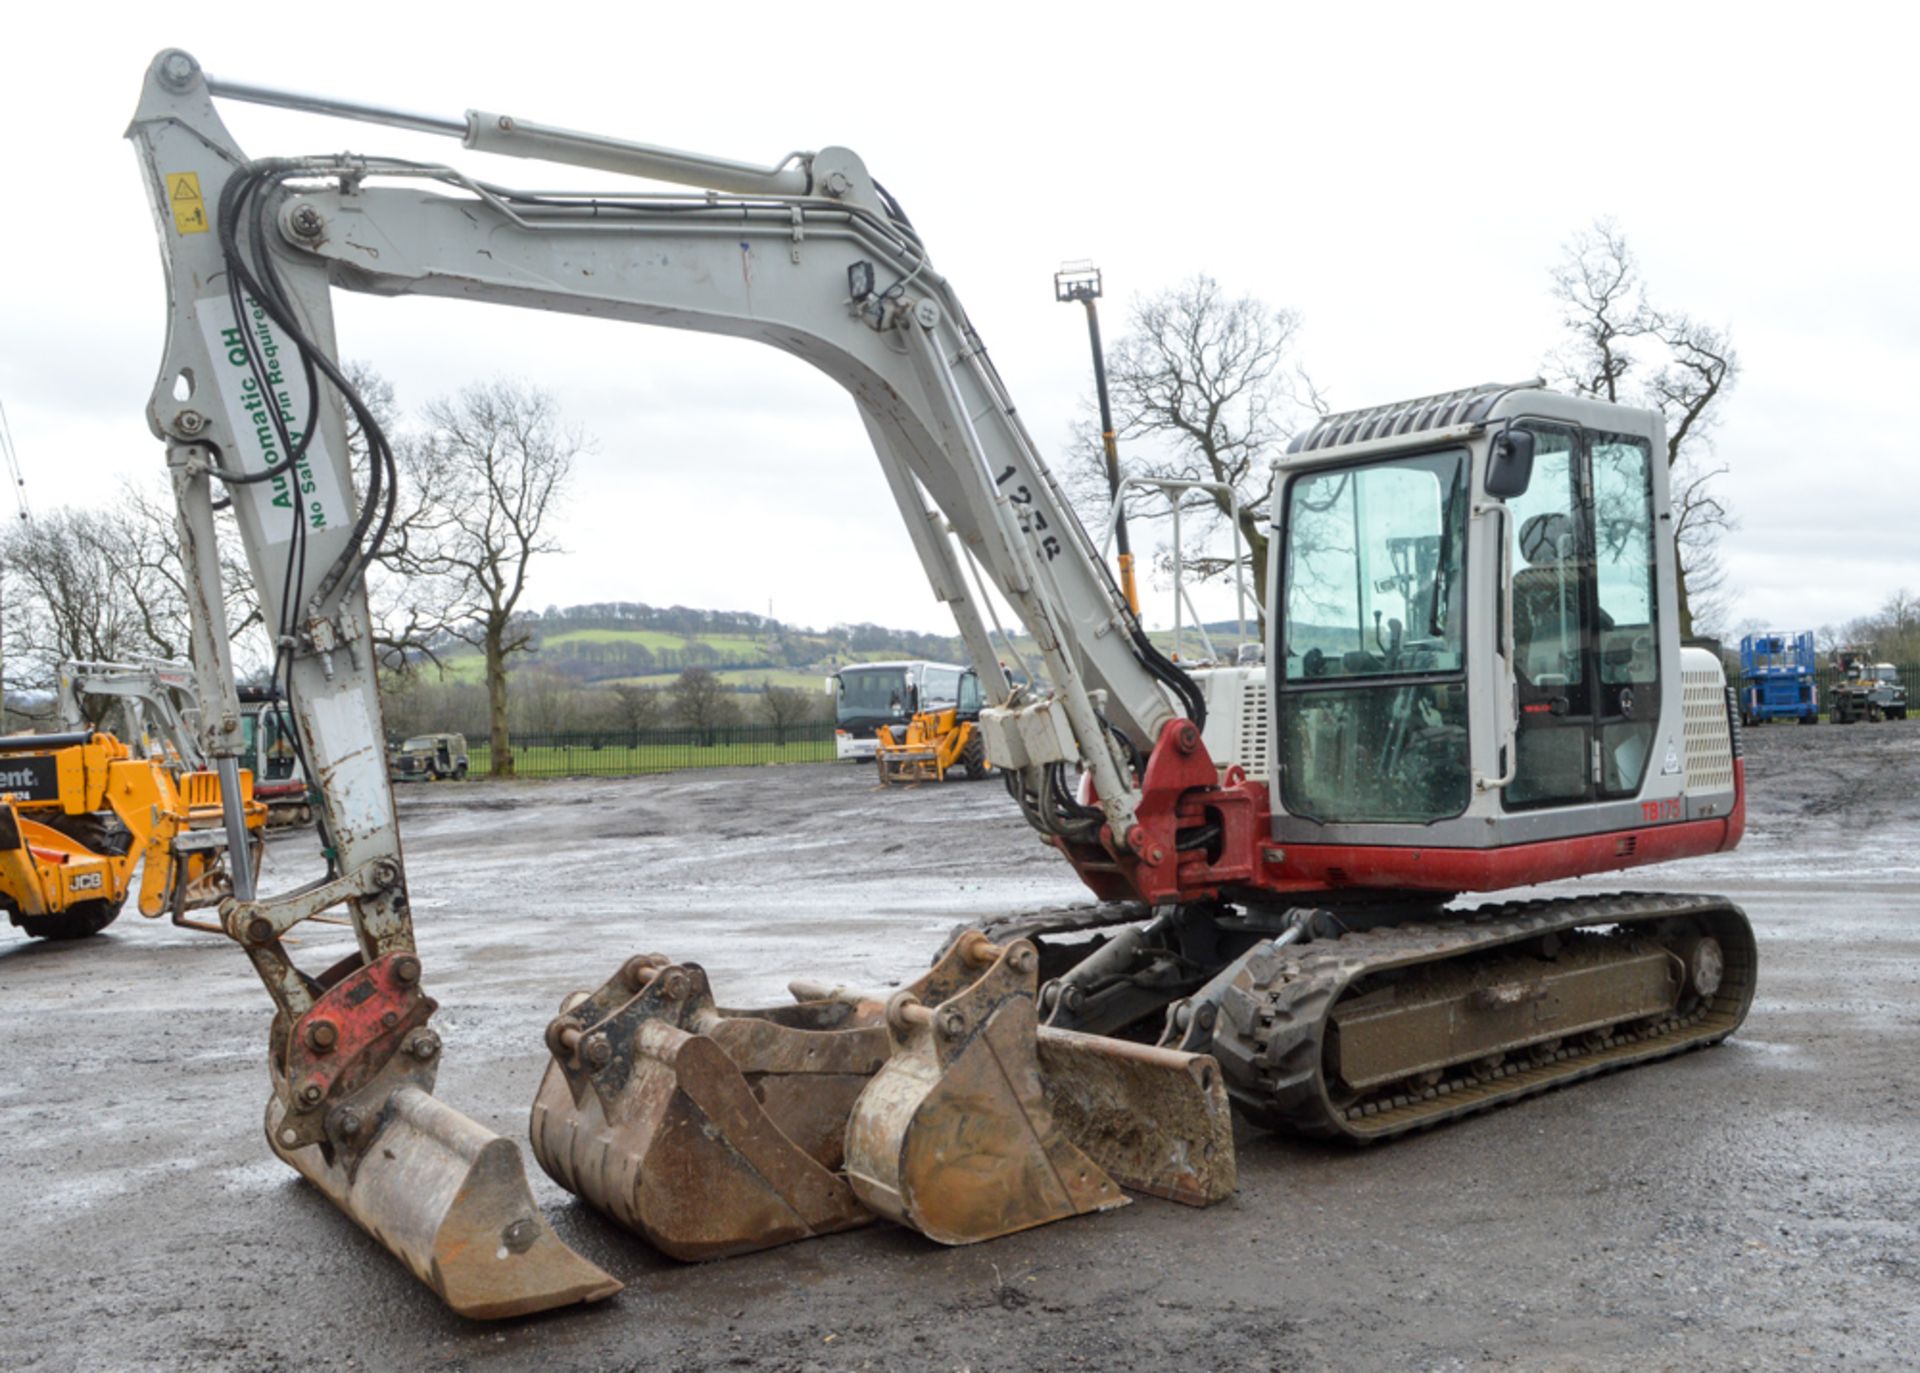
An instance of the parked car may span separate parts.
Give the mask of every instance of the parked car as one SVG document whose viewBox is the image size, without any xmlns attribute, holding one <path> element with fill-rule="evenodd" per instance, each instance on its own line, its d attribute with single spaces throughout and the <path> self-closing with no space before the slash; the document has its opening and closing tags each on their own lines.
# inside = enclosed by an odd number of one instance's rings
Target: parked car
<svg viewBox="0 0 1920 1373">
<path fill-rule="evenodd" d="M 464 735 L 455 733 L 438 733 L 410 737 L 391 754 L 389 761 L 390 774 L 395 781 L 463 780 L 469 773 L 468 747 Z"/>
<path fill-rule="evenodd" d="M 1842 679 L 1830 694 L 1830 719 L 1838 725 L 1859 721 L 1905 720 L 1908 708 L 1907 693 L 1893 664 L 1871 661 L 1871 654 L 1853 650 L 1841 650 L 1834 655 L 1834 665 L 1842 673 Z"/>
</svg>

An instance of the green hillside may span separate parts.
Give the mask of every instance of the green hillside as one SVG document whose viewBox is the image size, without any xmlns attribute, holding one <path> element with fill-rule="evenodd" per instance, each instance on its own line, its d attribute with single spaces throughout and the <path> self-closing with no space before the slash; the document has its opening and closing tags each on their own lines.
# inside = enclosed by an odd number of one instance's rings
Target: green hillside
<svg viewBox="0 0 1920 1373">
<path fill-rule="evenodd" d="M 851 662 L 927 657 L 945 661 L 964 661 L 964 650 L 959 638 L 862 626 L 822 631 L 795 629 L 768 622 L 760 633 L 720 627 L 688 631 L 642 625 L 579 624 L 577 610 L 552 612 L 530 623 L 536 647 L 509 660 L 513 673 L 554 672 L 585 685 L 666 685 L 688 666 L 707 666 L 726 684 L 739 690 L 759 690 L 771 685 L 818 691 L 822 677 Z M 443 682 L 480 683 L 484 666 L 481 652 L 463 643 L 439 651 Z M 1238 637 L 1232 623 L 1208 625 L 1218 649 L 1229 654 Z M 1194 658 L 1201 652 L 1201 638 L 1190 626 L 1183 635 L 1183 657 Z M 1150 637 L 1165 653 L 1174 650 L 1171 629 L 1151 631 Z M 1020 655 L 1035 655 L 1033 640 L 1022 633 L 1013 642 Z M 717 612 L 683 611 L 683 616 L 721 618 Z"/>
</svg>

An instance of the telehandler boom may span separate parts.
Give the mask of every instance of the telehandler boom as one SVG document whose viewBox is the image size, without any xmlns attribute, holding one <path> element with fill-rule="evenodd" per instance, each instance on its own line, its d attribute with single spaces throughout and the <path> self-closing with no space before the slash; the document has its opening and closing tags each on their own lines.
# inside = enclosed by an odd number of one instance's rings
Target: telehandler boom
<svg viewBox="0 0 1920 1373">
<path fill-rule="evenodd" d="M 514 1147 L 431 1095 L 437 1053 L 387 776 L 363 575 L 393 516 L 392 453 L 337 363 L 330 291 L 431 295 L 728 334 L 799 356 L 849 391 L 937 596 L 952 609 L 984 689 L 986 750 L 1030 824 L 1074 866 L 1101 904 L 1013 916 L 957 938 L 921 982 L 884 1002 L 839 989 L 797 988 L 795 1007 L 721 1010 L 697 965 L 639 954 L 552 1022 L 533 1144 L 548 1173 L 670 1252 L 701 1258 L 888 1217 L 957 1243 L 1120 1203 L 1117 1184 L 1204 1204 L 1233 1186 L 1226 1096 L 1256 1122 L 1322 1136 L 1372 1140 L 1725 1037 L 1746 1014 L 1757 960 L 1745 917 L 1718 897 L 1588 895 L 1454 910 L 1453 899 L 1732 847 L 1743 827 L 1743 772 L 1720 667 L 1677 639 L 1673 540 L 1660 416 L 1523 386 L 1481 386 L 1322 420 L 1276 466 L 1265 665 L 1189 675 L 1152 646 L 1040 457 L 975 329 L 898 202 L 842 147 L 753 166 L 480 112 L 447 119 L 212 80 L 176 49 L 151 65 L 131 131 L 152 200 L 171 294 L 167 348 L 148 412 L 180 501 L 207 753 L 231 768 L 237 719 L 214 543 L 214 502 L 228 496 L 280 655 L 275 668 L 317 796 L 329 872 L 294 893 L 235 892 L 221 916 L 272 995 L 270 1144 L 462 1312 L 497 1317 L 608 1295 L 619 1284 L 560 1244 L 533 1206 Z M 516 191 L 447 166 L 350 155 L 249 160 L 214 111 L 218 95 L 454 136 L 471 150 L 599 169 L 692 190 Z M 1002 670 L 965 573 L 970 562 L 1023 621 L 1050 691 L 1016 690 Z M 316 977 L 295 968 L 282 937 L 297 923 L 344 904 L 359 952 Z M 371 441 L 364 486 L 347 463 L 346 411 Z"/>
</svg>

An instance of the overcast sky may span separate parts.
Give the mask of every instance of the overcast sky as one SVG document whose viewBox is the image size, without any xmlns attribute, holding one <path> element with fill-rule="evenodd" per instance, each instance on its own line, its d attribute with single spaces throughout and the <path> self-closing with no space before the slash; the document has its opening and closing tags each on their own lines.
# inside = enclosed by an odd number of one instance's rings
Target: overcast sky
<svg viewBox="0 0 1920 1373">
<path fill-rule="evenodd" d="M 1920 355 L 1911 8 L 1700 6 L 1318 6 L 899 6 L 649 5 L 222 6 L 25 6 L 11 14 L 0 385 L 34 509 L 98 500 L 163 466 L 142 417 L 165 327 L 155 235 L 125 131 L 149 57 L 177 44 L 216 74 L 457 116 L 470 107 L 754 161 L 835 143 L 853 147 L 905 205 L 978 325 L 1036 438 L 1056 456 L 1091 381 L 1082 315 L 1052 300 L 1051 274 L 1062 259 L 1092 257 L 1107 273 L 1110 334 L 1130 297 L 1200 272 L 1304 316 L 1299 353 L 1338 409 L 1535 373 L 1557 334 L 1547 275 L 1568 237 L 1601 213 L 1619 220 L 1659 301 L 1731 328 L 1744 368 L 1716 439 L 1741 527 L 1726 544 L 1739 619 L 1804 628 L 1870 611 L 1897 584 L 1920 588 L 1920 498 L 1913 416 Z M 447 302 L 357 298 L 336 294 L 342 350 L 386 373 L 407 409 L 479 377 L 521 376 L 550 389 L 598 446 L 581 464 L 561 531 L 569 552 L 535 570 L 532 605 L 622 599 L 766 611 L 800 624 L 860 620 L 951 631 L 927 590 L 848 398 L 800 362 L 744 342 Z M 582 178 L 422 136 L 226 103 L 222 113 L 252 156 L 352 150 L 451 161 L 498 181 L 549 188 Z"/>
</svg>

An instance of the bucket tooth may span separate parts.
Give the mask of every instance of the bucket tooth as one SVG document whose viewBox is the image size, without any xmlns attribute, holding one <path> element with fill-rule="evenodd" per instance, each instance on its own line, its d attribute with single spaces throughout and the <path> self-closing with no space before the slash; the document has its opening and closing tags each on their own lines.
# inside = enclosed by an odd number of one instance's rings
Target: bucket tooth
<svg viewBox="0 0 1920 1373">
<path fill-rule="evenodd" d="M 344 1110 L 366 1113 L 366 1146 L 356 1154 L 329 1142 L 283 1146 L 283 1108 L 277 1096 L 269 1102 L 266 1125 L 269 1142 L 278 1153 L 463 1316 L 481 1320 L 515 1317 L 566 1305 L 599 1300 L 619 1291 L 623 1284 L 577 1254 L 554 1235 L 531 1196 L 517 1147 L 409 1082 L 380 1097 L 362 1092 Z"/>
<path fill-rule="evenodd" d="M 551 1061 L 535 1101 L 531 1129 L 535 1156 L 552 1179 L 673 1257 L 693 1261 L 744 1253 L 868 1223 L 872 1218 L 841 1175 L 844 1123 L 853 1101 L 888 1053 L 885 1030 L 855 1002 L 828 1001 L 762 1011 L 719 1011 L 702 968 L 632 959 L 606 987 L 570 1003 L 548 1031 Z"/>
<path fill-rule="evenodd" d="M 1038 960 L 1034 947 L 1023 939 L 998 950 L 991 966 L 972 984 L 931 1007 L 910 991 L 895 995 L 886 1008 L 894 1052 L 857 1100 L 847 1129 L 847 1170 L 854 1192 L 874 1211 L 948 1245 L 977 1242 L 1079 1214 L 1125 1205 L 1128 1200 L 1110 1176 L 1060 1130 L 1041 1083 L 1035 1008 Z M 975 934 L 970 942 L 976 953 L 985 941 Z"/>
</svg>

